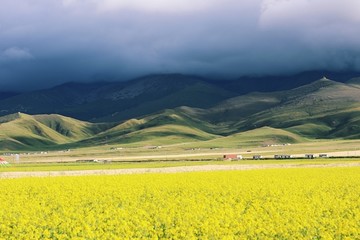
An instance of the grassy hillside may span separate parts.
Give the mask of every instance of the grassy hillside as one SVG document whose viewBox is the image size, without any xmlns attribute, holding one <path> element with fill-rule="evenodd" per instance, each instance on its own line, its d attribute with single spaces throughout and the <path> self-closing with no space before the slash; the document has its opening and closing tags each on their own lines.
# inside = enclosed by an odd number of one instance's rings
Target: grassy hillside
<svg viewBox="0 0 360 240">
<path fill-rule="evenodd" d="M 0 119 L 0 138 L 4 141 L 5 149 L 9 148 L 9 150 L 14 147 L 17 148 L 31 148 L 35 146 L 40 146 L 44 147 L 55 144 L 60 144 L 68 142 L 69 140 L 66 136 L 62 135 L 43 124 L 35 120 L 32 116 L 24 114 L 18 113 Z"/>
<path fill-rule="evenodd" d="M 115 143 L 124 144 L 135 143 L 137 142 L 141 145 L 148 144 L 153 145 L 166 144 L 164 143 L 171 144 L 190 141 L 203 141 L 219 137 L 216 132 L 217 128 L 213 125 L 200 120 L 190 118 L 190 117 L 175 110 L 168 110 L 139 119 L 131 119 L 120 124 L 89 139 L 80 142 L 79 144 L 89 146 L 96 144 L 117 144 Z"/>
<path fill-rule="evenodd" d="M 102 145 L 107 144 L 138 144 L 142 146 L 147 145 L 158 145 L 197 141 L 204 141 L 220 137 L 216 132 L 218 129 L 212 124 L 199 120 L 191 118 L 185 114 L 179 113 L 175 110 L 167 110 L 139 119 L 133 119 L 125 121 L 119 124 L 109 123 L 100 124 L 85 122 L 70 118 L 58 115 L 30 115 L 19 113 L 0 117 L 0 136 L 1 150 L 28 150 L 62 148 L 73 148 Z"/>
<path fill-rule="evenodd" d="M 71 118 L 59 115 L 52 114 L 50 115 L 37 115 L 33 116 L 35 120 L 43 124 L 62 135 L 72 139 L 73 140 L 79 140 L 87 138 L 106 130 L 114 125 L 113 123 L 109 123 L 97 124 L 81 121 Z"/>
<path fill-rule="evenodd" d="M 360 89 L 344 84 L 334 82 L 327 80 L 322 80 L 315 83 L 286 93 L 286 98 L 282 100 L 282 103 L 277 106 L 253 115 L 247 119 L 240 123 L 245 127 L 251 126 L 255 128 L 263 126 L 272 126 L 278 128 L 285 128 L 292 129 L 297 126 L 297 133 L 307 136 L 317 138 L 348 137 L 358 133 L 357 129 L 352 127 L 356 125 L 357 120 L 360 115 L 358 109 L 360 101 Z M 313 127 L 316 126 L 313 130 L 307 128 L 308 126 Z M 345 129 L 349 130 L 346 133 Z"/>
<path fill-rule="evenodd" d="M 57 145 L 71 143 L 86 138 L 90 137 L 95 134 L 112 126 L 112 124 L 96 124 L 88 123 L 65 117 L 58 115 L 41 115 L 33 116 L 21 113 L 15 113 L 17 114 L 8 115 L 4 117 L 0 117 L 0 136 L 1 150 L 13 150 L 18 149 L 25 150 L 50 148 Z"/>
<path fill-rule="evenodd" d="M 279 104 L 281 101 L 276 95 L 268 93 L 253 93 L 241 96 L 240 96 L 226 100 L 220 103 L 215 106 L 204 111 L 198 110 L 184 109 L 184 111 L 196 117 L 213 122 L 219 123 L 224 122 L 236 122 L 251 115 L 262 111 L 270 108 Z"/>
<path fill-rule="evenodd" d="M 287 91 L 268 93 L 253 93 L 229 99 L 209 109 L 205 109 L 183 108 L 182 110 L 194 118 L 198 118 L 227 126 L 228 134 L 260 128 L 268 126 L 279 129 L 284 129 L 303 136 L 313 138 L 356 138 L 359 136 L 358 121 L 360 114 L 359 110 L 360 104 L 360 89 L 352 84 L 347 84 L 335 82 L 324 78 L 313 83 Z"/>
<path fill-rule="evenodd" d="M 256 129 L 242 132 L 229 135 L 229 136 L 217 138 L 209 141 L 204 142 L 200 144 L 196 144 L 197 147 L 208 147 L 238 148 L 242 148 L 252 146 L 276 145 L 283 144 L 291 144 L 305 142 L 309 140 L 289 131 L 267 127 L 263 127 Z"/>
</svg>

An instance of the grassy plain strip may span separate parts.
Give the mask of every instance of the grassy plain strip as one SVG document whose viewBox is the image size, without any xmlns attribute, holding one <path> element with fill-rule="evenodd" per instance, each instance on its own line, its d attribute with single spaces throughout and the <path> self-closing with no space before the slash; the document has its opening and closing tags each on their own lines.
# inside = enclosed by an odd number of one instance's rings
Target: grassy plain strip
<svg viewBox="0 0 360 240">
<path fill-rule="evenodd" d="M 190 166 L 217 165 L 249 165 L 284 164 L 292 164 L 303 165 L 314 164 L 312 165 L 342 163 L 346 164 L 353 163 L 360 163 L 360 158 L 335 158 L 337 159 L 305 160 L 258 160 L 256 161 L 252 160 L 230 161 L 164 161 L 142 162 L 123 162 L 101 163 L 78 163 L 74 162 L 68 163 L 34 163 L 12 164 L 6 167 L 0 167 L 0 172 L 23 172 L 46 171 L 67 171 L 90 170 L 101 170 L 143 168 L 163 168 L 167 167 Z"/>
<path fill-rule="evenodd" d="M 35 177 L 48 177 L 71 176 L 94 175 L 114 175 L 133 174 L 156 173 L 168 173 L 191 172 L 221 171 L 244 170 L 269 169 L 292 168 L 323 168 L 346 167 L 360 167 L 360 162 L 351 162 L 343 163 L 339 162 L 335 163 L 298 163 L 300 164 L 292 163 L 293 164 L 287 163 L 281 164 L 280 162 L 275 164 L 226 164 L 220 164 L 216 165 L 212 164 L 207 165 L 179 166 L 151 168 L 141 168 L 107 169 L 79 170 L 42 171 L 8 172 L 0 172 L 0 178 L 12 178 Z"/>
</svg>

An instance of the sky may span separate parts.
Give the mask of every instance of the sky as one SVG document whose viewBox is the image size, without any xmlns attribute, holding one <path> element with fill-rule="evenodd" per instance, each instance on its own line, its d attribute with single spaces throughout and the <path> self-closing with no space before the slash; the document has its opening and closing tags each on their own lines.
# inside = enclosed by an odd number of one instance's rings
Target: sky
<svg viewBox="0 0 360 240">
<path fill-rule="evenodd" d="M 110 81 L 125 80 L 149 74 L 164 73 L 177 73 L 192 74 L 219 79 L 236 78 L 247 75 L 254 76 L 290 74 L 309 70 L 360 71 L 360 0 L 165 0 L 0 0 L 0 90 L 30 90 L 44 88 L 71 81 L 82 82 L 104 80 Z"/>
</svg>

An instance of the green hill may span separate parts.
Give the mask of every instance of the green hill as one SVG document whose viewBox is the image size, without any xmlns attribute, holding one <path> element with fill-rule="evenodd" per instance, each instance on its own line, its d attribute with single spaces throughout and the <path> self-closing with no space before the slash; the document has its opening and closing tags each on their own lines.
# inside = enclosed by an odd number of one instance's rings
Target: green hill
<svg viewBox="0 0 360 240">
<path fill-rule="evenodd" d="M 229 99 L 209 109 L 203 109 L 183 108 L 183 111 L 195 118 L 198 118 L 220 124 L 226 123 L 228 126 L 229 133 L 234 133 L 268 126 L 279 129 L 286 129 L 302 136 L 313 138 L 353 138 L 359 135 L 359 131 L 357 125 L 360 114 L 359 110 L 360 104 L 360 89 L 354 85 L 335 82 L 324 78 L 313 83 L 287 91 L 268 93 L 253 93 Z"/>
<path fill-rule="evenodd" d="M 218 137 L 219 137 L 216 133 L 216 127 L 209 123 L 197 119 L 193 119 L 186 115 L 175 110 L 165 110 L 165 111 L 139 119 L 131 119 L 120 124 L 97 135 L 78 144 L 90 146 L 96 144 L 104 144 L 105 140 L 109 144 L 117 144 L 115 143 L 123 144 L 134 143 L 155 145 L 167 143 L 170 144 L 189 141 L 204 141 Z"/>
<path fill-rule="evenodd" d="M 278 145 L 292 144 L 305 142 L 309 141 L 308 139 L 286 130 L 279 129 L 268 127 L 263 127 L 256 129 L 242 132 L 229 135 L 224 137 L 220 137 L 207 141 L 191 144 L 196 147 L 207 148 L 239 148 L 259 146 Z"/>
<path fill-rule="evenodd" d="M 18 113 L 0 119 L 0 137 L 5 146 L 5 150 L 11 150 L 11 148 L 21 148 L 44 147 L 56 144 L 60 144 L 69 142 L 69 138 L 55 131 L 43 124 L 35 120 L 32 116 L 24 114 Z"/>
<path fill-rule="evenodd" d="M 0 117 L 0 136 L 1 150 L 14 150 L 18 149 L 25 150 L 50 148 L 62 144 L 72 143 L 82 139 L 90 137 L 98 132 L 110 127 L 113 124 L 94 124 L 80 121 L 58 115 L 41 115 L 33 116 L 21 113 L 16 113 L 4 117 Z"/>
<path fill-rule="evenodd" d="M 191 118 L 185 114 L 179 113 L 175 110 L 167 110 L 139 119 L 133 119 L 125 121 L 119 124 L 111 123 L 105 123 L 101 124 L 85 122 L 70 118 L 58 115 L 30 115 L 19 113 L 0 117 L 0 150 L 33 150 L 40 149 L 44 150 L 48 149 L 82 147 L 109 144 L 127 144 L 152 145 L 172 144 L 184 142 L 201 141 L 205 141 L 219 137 L 216 133 L 217 129 L 214 125 L 203 121 Z"/>
<path fill-rule="evenodd" d="M 106 130 L 114 125 L 113 123 L 109 123 L 97 124 L 86 122 L 63 116 L 54 114 L 49 115 L 34 115 L 33 118 L 37 121 L 41 123 L 55 131 L 60 134 L 69 138 L 74 141 L 83 139 L 88 138 L 94 135 Z"/>
<path fill-rule="evenodd" d="M 297 133 L 307 136 L 317 138 L 322 138 L 345 137 L 356 134 L 356 129 L 346 134 L 341 134 L 339 131 L 340 128 L 347 128 L 360 116 L 360 112 L 356 109 L 360 104 L 360 89 L 345 84 L 333 82 L 329 80 L 321 80 L 310 85 L 296 89 L 287 92 L 279 105 L 250 116 L 245 121 L 238 123 L 245 127 L 250 127 L 257 128 L 263 126 L 271 126 L 277 128 L 290 128 L 298 126 Z M 316 130 L 311 131 L 305 127 L 310 125 L 308 124 L 317 125 Z M 302 129 L 298 127 L 303 125 Z"/>
</svg>

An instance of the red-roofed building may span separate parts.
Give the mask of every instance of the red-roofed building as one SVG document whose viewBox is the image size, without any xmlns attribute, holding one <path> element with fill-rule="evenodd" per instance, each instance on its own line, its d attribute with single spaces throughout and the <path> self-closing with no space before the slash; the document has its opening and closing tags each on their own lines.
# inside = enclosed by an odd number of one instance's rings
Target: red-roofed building
<svg viewBox="0 0 360 240">
<path fill-rule="evenodd" d="M 226 160 L 240 160 L 244 158 L 240 155 L 234 154 L 227 154 L 223 156 L 223 159 Z"/>
<path fill-rule="evenodd" d="M 0 156 L 0 165 L 5 165 L 10 164 L 2 158 Z"/>
</svg>

